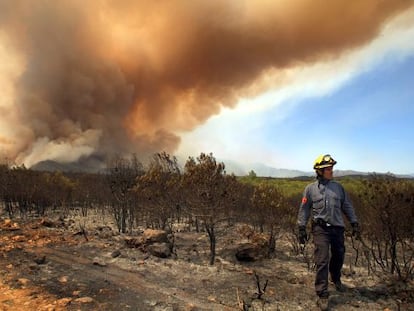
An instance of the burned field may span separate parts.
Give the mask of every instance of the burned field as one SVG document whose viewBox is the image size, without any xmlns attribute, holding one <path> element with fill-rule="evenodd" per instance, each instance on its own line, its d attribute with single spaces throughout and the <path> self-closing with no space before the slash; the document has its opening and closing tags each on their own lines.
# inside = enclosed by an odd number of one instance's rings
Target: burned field
<svg viewBox="0 0 414 311">
<path fill-rule="evenodd" d="M 267 258 L 261 250 L 259 239 L 245 236 L 243 229 L 237 226 L 221 232 L 217 241 L 217 256 L 213 265 L 209 265 L 209 241 L 205 232 L 182 230 L 171 235 L 158 230 L 144 230 L 132 235 L 120 234 L 109 222 L 105 225 L 98 224 L 98 216 L 90 217 L 83 230 L 79 230 L 79 217 L 51 220 L 43 218 L 20 221 L 1 220 L 0 249 L 1 283 L 0 310 L 21 310 L 25 309 L 48 310 L 313 310 L 315 306 L 311 257 L 311 248 L 303 254 L 294 255 L 287 237 L 281 236 L 278 242 L 278 249 L 272 258 Z M 413 284 L 409 282 L 397 282 L 368 273 L 364 267 L 353 266 L 350 262 L 356 257 L 352 247 L 348 247 L 347 262 L 344 269 L 344 282 L 349 289 L 344 293 L 337 293 L 331 288 L 331 310 L 413 310 Z M 166 235 L 173 245 L 171 253 L 163 253 L 162 242 Z M 248 254 L 249 248 L 245 245 L 250 245 L 250 260 L 242 261 L 235 256 L 243 249 Z"/>
</svg>

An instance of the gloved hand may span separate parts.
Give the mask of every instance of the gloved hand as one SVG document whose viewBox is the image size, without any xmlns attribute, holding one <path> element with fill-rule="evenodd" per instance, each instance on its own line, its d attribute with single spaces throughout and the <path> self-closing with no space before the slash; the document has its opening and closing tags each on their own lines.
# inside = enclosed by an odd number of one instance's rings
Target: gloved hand
<svg viewBox="0 0 414 311">
<path fill-rule="evenodd" d="M 306 231 L 306 227 L 304 226 L 300 226 L 298 231 L 298 235 L 299 243 L 302 244 L 306 244 L 306 243 L 308 240 L 307 232 Z"/>
<path fill-rule="evenodd" d="M 355 239 L 359 240 L 361 238 L 361 234 L 359 224 L 357 223 L 351 223 L 352 229 L 352 236 L 356 238 Z"/>
</svg>

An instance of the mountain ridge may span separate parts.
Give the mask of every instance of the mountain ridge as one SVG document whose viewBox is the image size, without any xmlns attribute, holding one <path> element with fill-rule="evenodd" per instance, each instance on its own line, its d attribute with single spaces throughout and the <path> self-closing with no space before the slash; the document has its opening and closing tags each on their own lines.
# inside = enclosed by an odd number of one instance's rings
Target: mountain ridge
<svg viewBox="0 0 414 311">
<path fill-rule="evenodd" d="M 229 173 L 233 173 L 239 176 L 243 176 L 247 175 L 252 171 L 258 176 L 262 177 L 285 178 L 308 177 L 315 176 L 315 172 L 311 171 L 293 170 L 291 169 L 277 168 L 261 163 L 255 163 L 251 164 L 247 170 L 241 165 L 236 162 L 232 161 L 223 161 L 226 166 L 226 171 Z M 366 175 L 371 174 L 367 172 L 363 172 L 352 170 L 335 170 L 335 176 L 339 177 L 343 176 L 356 175 Z"/>
<path fill-rule="evenodd" d="M 312 171 L 306 171 L 278 168 L 273 167 L 262 163 L 255 163 L 248 165 L 244 165 L 238 162 L 230 160 L 218 160 L 225 164 L 226 169 L 226 173 L 238 176 L 246 176 L 253 171 L 255 175 L 260 177 L 283 178 L 311 177 L 316 174 Z M 105 167 L 103 167 L 101 162 L 97 161 L 62 163 L 51 160 L 44 160 L 30 167 L 31 170 L 54 172 L 52 171 L 73 172 L 97 173 L 105 171 Z M 337 177 L 358 175 L 361 176 L 366 176 L 375 172 L 364 172 L 352 170 L 335 170 L 335 176 Z M 398 177 L 405 178 L 414 178 L 414 173 L 412 174 L 393 174 Z M 391 174 L 393 173 L 377 173 L 378 174 Z"/>
</svg>

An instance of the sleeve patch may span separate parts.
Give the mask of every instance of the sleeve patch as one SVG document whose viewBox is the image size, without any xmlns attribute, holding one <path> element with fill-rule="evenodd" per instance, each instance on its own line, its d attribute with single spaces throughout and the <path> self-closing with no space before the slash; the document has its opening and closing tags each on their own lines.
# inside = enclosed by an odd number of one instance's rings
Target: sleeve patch
<svg viewBox="0 0 414 311">
<path fill-rule="evenodd" d="M 307 199 L 308 198 L 304 197 L 302 199 L 302 204 L 306 204 L 307 203 Z"/>
</svg>

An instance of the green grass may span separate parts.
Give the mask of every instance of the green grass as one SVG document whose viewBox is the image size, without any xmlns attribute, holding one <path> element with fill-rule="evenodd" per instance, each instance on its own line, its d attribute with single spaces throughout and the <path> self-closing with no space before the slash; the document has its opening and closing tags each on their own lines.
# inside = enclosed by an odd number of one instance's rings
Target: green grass
<svg viewBox="0 0 414 311">
<path fill-rule="evenodd" d="M 290 197 L 301 196 L 306 185 L 316 180 L 314 177 L 307 177 L 285 178 L 259 177 L 244 176 L 238 178 L 240 182 L 247 183 L 255 186 L 263 183 L 267 183 L 279 188 L 285 196 L 285 197 L 289 198 Z M 352 193 L 358 193 L 362 186 L 364 180 L 368 179 L 372 176 L 344 176 L 342 177 L 335 178 L 335 180 L 342 184 L 347 192 Z M 407 181 L 414 183 L 413 178 Z"/>
</svg>

